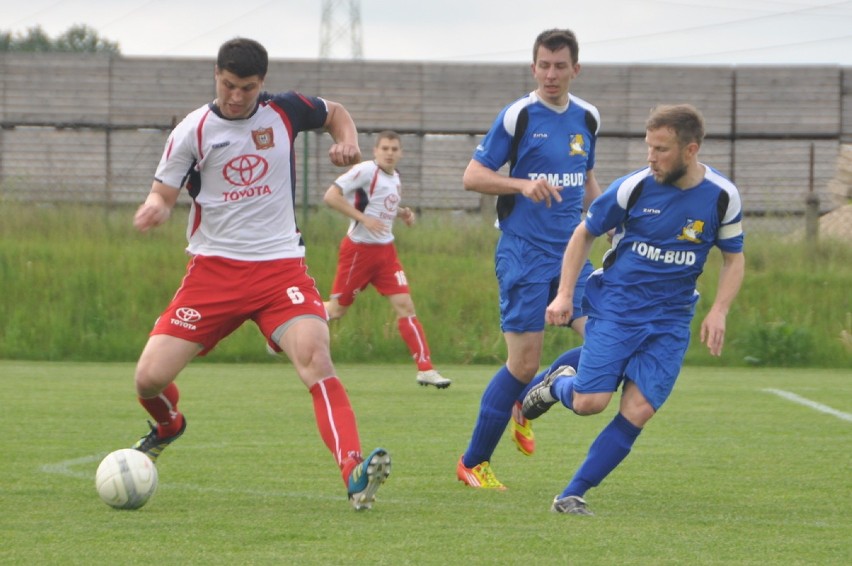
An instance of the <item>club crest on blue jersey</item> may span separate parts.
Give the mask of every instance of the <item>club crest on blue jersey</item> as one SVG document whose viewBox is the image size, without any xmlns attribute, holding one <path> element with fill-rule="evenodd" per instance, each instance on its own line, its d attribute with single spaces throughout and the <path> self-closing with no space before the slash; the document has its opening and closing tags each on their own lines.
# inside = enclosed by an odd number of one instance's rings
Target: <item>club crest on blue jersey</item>
<svg viewBox="0 0 852 566">
<path fill-rule="evenodd" d="M 254 130 L 251 132 L 253 140 L 257 149 L 259 150 L 264 149 L 268 149 L 274 147 L 273 128 L 260 128 L 262 129 Z"/>
<path fill-rule="evenodd" d="M 698 220 L 688 219 L 686 225 L 681 229 L 681 233 L 677 237 L 678 240 L 686 240 L 695 243 L 700 243 L 701 241 L 700 237 L 703 233 L 705 222 L 702 220 Z"/>
<path fill-rule="evenodd" d="M 580 134 L 572 134 L 570 139 L 569 146 L 569 156 L 579 155 L 583 156 L 587 156 L 587 152 L 584 135 Z"/>
</svg>

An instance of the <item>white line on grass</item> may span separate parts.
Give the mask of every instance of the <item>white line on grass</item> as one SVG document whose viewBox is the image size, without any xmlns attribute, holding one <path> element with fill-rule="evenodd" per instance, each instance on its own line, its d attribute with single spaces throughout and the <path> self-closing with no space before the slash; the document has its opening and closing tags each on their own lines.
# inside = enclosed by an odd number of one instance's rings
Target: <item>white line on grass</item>
<svg viewBox="0 0 852 566">
<path fill-rule="evenodd" d="M 83 464 L 87 464 L 95 462 L 100 462 L 108 453 L 102 453 L 64 461 L 56 464 L 46 464 L 41 466 L 40 470 L 45 473 L 49 473 L 63 475 L 78 478 L 90 478 L 94 479 L 94 473 L 89 473 L 73 470 L 72 467 Z"/>
<path fill-rule="evenodd" d="M 766 392 L 772 393 L 786 399 L 813 409 L 836 417 L 842 420 L 852 422 L 852 414 L 842 412 L 825 405 L 816 402 L 787 391 L 769 388 L 762 390 Z"/>
</svg>

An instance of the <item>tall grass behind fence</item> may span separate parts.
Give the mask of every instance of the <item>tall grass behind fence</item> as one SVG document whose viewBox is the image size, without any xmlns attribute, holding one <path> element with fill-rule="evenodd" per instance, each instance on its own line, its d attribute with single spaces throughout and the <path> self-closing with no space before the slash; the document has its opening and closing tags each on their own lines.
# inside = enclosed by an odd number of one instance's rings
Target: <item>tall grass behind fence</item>
<svg viewBox="0 0 852 566">
<path fill-rule="evenodd" d="M 148 234 L 137 234 L 131 227 L 133 208 L 117 208 L 14 204 L 0 201 L 0 357 L 8 359 L 130 361 L 138 356 L 154 321 L 178 287 L 186 264 L 184 231 L 186 208 L 178 208 L 168 223 Z M 698 287 L 703 295 L 693 327 L 693 343 L 687 355 L 687 364 L 851 367 L 852 358 L 852 246 L 845 242 L 822 239 L 813 245 L 779 239 L 776 235 L 750 232 L 747 238 L 747 274 L 745 284 L 728 318 L 726 347 L 722 359 L 712 359 L 698 340 L 698 324 L 709 307 L 716 288 L 720 256 L 714 251 Z M 479 215 L 425 212 L 414 227 L 397 226 L 395 233 L 419 317 L 425 326 L 435 363 L 500 363 L 506 356 L 499 321 L 492 252 L 499 233 Z M 362 294 L 344 319 L 331 323 L 333 354 L 338 362 L 405 362 L 409 355 L 397 331 L 395 319 L 387 301 L 370 288 Z M 346 221 L 325 209 L 310 215 L 302 227 L 308 246 L 308 264 L 321 292 L 327 296 L 333 279 L 338 244 L 346 229 Z M 268 361 L 263 339 L 254 326 L 248 323 L 208 355 L 210 361 Z M 545 360 L 580 342 L 570 330 L 550 328 L 546 331 Z M 592 261 L 599 259 L 606 243 L 600 241 L 593 252 Z"/>
</svg>

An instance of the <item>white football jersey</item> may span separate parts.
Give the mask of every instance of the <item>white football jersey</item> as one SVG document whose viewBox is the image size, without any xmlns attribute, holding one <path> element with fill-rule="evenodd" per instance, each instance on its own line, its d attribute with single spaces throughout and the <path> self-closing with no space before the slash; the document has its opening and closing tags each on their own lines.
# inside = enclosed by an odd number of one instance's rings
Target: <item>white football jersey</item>
<svg viewBox="0 0 852 566">
<path fill-rule="evenodd" d="M 192 112 L 178 124 L 169 137 L 155 176 L 158 181 L 177 188 L 186 188 L 193 200 L 187 226 L 188 252 L 192 254 L 228 257 L 232 259 L 257 261 L 305 256 L 304 245 L 296 224 L 294 142 L 299 131 L 322 128 L 328 115 L 324 99 L 289 92 L 274 95 L 262 92 L 257 110 L 248 118 L 234 120 L 224 119 L 210 103 Z"/>
<path fill-rule="evenodd" d="M 354 166 L 347 172 L 338 178 L 335 183 L 353 206 L 368 216 L 380 219 L 389 228 L 381 235 L 375 235 L 355 220 L 351 220 L 348 233 L 350 239 L 358 243 L 390 243 L 394 238 L 392 231 L 393 223 L 397 215 L 400 198 L 400 177 L 397 171 L 390 175 L 381 169 L 375 161 L 365 161 Z"/>
</svg>

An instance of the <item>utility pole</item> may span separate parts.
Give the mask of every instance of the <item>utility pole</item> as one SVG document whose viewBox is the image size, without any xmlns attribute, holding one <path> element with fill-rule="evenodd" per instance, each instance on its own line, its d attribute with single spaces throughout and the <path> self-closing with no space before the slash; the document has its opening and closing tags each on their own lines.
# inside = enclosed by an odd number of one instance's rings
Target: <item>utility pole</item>
<svg viewBox="0 0 852 566">
<path fill-rule="evenodd" d="M 328 59 L 338 56 L 342 58 L 363 59 L 363 48 L 360 9 L 360 0 L 322 0 L 322 14 L 319 55 L 321 59 Z M 349 54 L 345 53 L 348 42 Z"/>
</svg>

